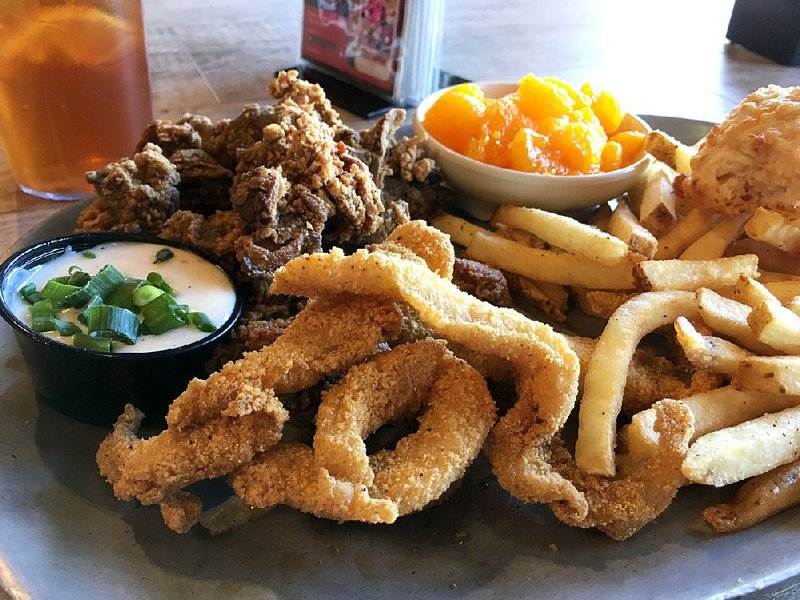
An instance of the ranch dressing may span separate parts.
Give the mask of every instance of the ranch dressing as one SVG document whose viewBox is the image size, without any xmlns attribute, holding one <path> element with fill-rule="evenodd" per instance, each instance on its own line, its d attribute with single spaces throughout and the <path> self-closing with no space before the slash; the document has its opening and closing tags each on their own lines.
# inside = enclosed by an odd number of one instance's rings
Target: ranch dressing
<svg viewBox="0 0 800 600">
<path fill-rule="evenodd" d="M 23 324 L 30 325 L 30 306 L 20 295 L 17 290 L 31 281 L 39 292 L 48 280 L 67 274 L 69 267 L 74 265 L 94 276 L 104 265 L 111 264 L 126 277 L 145 279 L 149 272 L 158 272 L 174 290 L 174 295 L 178 303 L 188 305 L 192 311 L 206 313 L 212 323 L 219 328 L 226 322 L 233 312 L 236 300 L 236 293 L 227 275 L 218 267 L 193 253 L 169 246 L 139 242 L 110 242 L 86 250 L 94 254 L 96 258 L 89 258 L 69 248 L 60 256 L 42 265 L 29 269 L 18 269 L 10 275 L 4 295 L 11 311 Z M 190 324 L 158 335 L 140 336 L 133 346 L 114 341 L 114 353 L 151 352 L 184 346 L 210 335 Z M 69 308 L 59 312 L 58 318 L 76 323 L 80 309 Z M 153 264 L 156 252 L 168 247 L 175 255 L 166 261 Z M 71 337 L 61 337 L 56 331 L 41 334 L 71 346 Z M 85 334 L 86 327 L 79 323 Z"/>
</svg>

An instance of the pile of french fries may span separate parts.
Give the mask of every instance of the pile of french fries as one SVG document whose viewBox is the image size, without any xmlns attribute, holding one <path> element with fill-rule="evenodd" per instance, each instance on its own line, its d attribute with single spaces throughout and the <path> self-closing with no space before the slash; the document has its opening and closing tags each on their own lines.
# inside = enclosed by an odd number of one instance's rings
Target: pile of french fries
<svg viewBox="0 0 800 600">
<path fill-rule="evenodd" d="M 488 225 L 479 225 L 446 213 L 432 220 L 469 257 L 505 271 L 513 291 L 557 321 L 565 320 L 571 307 L 607 321 L 584 374 L 575 460 L 583 472 L 614 477 L 659 450 L 654 408 L 650 407 L 620 420 L 628 371 L 641 339 L 655 331 L 668 337 L 678 351 L 673 360 L 691 371 L 715 375 L 716 387 L 680 399 L 694 415 L 695 431 L 682 470 L 688 483 L 724 486 L 747 480 L 729 503 L 708 507 L 703 516 L 717 532 L 733 532 L 750 526 L 800 502 L 800 222 L 763 207 L 748 215 L 724 216 L 695 206 L 675 192 L 675 178 L 690 175 L 690 160 L 694 150 L 657 131 L 647 139 L 647 150 L 655 158 L 640 189 L 597 211 L 589 223 L 534 208 L 500 206 Z"/>
</svg>

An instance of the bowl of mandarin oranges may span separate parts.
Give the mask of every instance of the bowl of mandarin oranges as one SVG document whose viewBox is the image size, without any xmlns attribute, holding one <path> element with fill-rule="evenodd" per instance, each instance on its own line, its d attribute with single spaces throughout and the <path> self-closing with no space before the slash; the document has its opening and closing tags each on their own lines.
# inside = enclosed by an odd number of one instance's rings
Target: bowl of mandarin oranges
<svg viewBox="0 0 800 600">
<path fill-rule="evenodd" d="M 465 83 L 441 90 L 431 95 L 420 104 L 414 118 L 415 133 L 427 135 L 427 149 L 440 165 L 445 177 L 462 195 L 463 208 L 479 219 L 488 219 L 498 204 L 511 204 L 560 211 L 581 209 L 609 200 L 636 186 L 649 164 L 642 145 L 650 126 L 634 115 L 626 112 L 611 93 L 595 89 L 589 84 L 576 88 L 556 78 L 528 74 L 517 83 Z"/>
</svg>

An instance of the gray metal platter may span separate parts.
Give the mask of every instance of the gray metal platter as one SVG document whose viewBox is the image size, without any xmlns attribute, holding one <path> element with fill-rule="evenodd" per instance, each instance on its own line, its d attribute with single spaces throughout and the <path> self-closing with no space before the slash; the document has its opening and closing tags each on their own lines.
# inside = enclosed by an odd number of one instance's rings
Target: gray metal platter
<svg viewBox="0 0 800 600">
<path fill-rule="evenodd" d="M 164 527 L 158 509 L 115 501 L 108 485 L 98 476 L 93 456 L 106 430 L 77 423 L 36 402 L 27 371 L 7 326 L 0 326 L 0 584 L 14 598 L 57 599 L 88 598 L 512 598 L 721 598 L 734 596 L 775 583 L 800 572 L 797 546 L 800 511 L 789 511 L 747 531 L 723 537 L 712 534 L 699 516 L 703 507 L 731 495 L 732 490 L 684 489 L 666 513 L 632 539 L 619 544 L 594 531 L 571 528 L 557 522 L 546 507 L 524 505 L 509 497 L 495 482 L 484 458 L 480 458 L 448 501 L 387 526 L 329 522 L 282 507 L 228 534 L 214 539 L 198 528 L 180 536 Z M 25 243 L 71 231 L 78 207 L 73 205 L 59 212 L 19 243 Z M 678 119 L 650 118 L 651 123 L 690 143 L 701 137 L 710 124 Z"/>
</svg>

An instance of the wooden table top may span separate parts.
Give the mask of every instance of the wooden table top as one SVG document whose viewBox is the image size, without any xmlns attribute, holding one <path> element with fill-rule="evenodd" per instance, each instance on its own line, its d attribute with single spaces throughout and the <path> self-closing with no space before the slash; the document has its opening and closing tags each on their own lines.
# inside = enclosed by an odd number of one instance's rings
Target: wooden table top
<svg viewBox="0 0 800 600">
<path fill-rule="evenodd" d="M 635 0 L 577 1 L 559 4 L 540 0 L 514 3 L 503 0 L 461 0 L 447 3 L 442 60 L 443 69 L 470 79 L 512 80 L 530 71 L 557 76 L 578 84 L 588 80 L 614 91 L 631 111 L 719 121 L 747 93 L 765 84 L 796 85 L 800 80 L 800 67 L 783 67 L 726 42 L 724 37 L 733 0 L 676 0 L 652 4 Z M 143 0 L 155 118 L 176 118 L 187 111 L 218 118 L 234 115 L 248 102 L 268 102 L 266 86 L 272 72 L 298 63 L 302 2 L 279 0 Z M 10 169 L 0 150 L 0 245 L 4 250 L 28 230 L 62 208 L 60 203 L 34 198 L 17 191 Z M 795 588 L 784 585 L 760 597 L 784 597 Z"/>
</svg>

